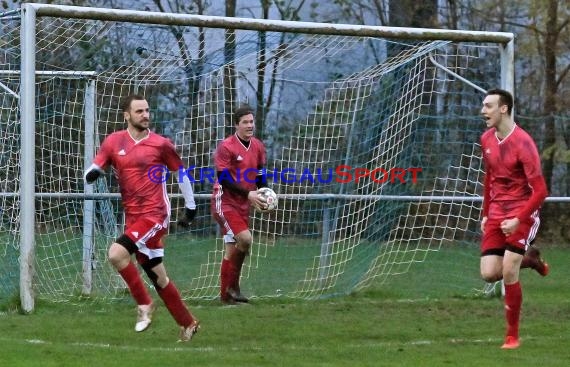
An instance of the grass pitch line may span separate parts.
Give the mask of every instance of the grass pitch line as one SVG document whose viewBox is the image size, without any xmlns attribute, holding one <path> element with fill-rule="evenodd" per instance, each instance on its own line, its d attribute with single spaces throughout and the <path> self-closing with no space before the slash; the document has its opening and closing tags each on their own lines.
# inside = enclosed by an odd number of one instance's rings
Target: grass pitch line
<svg viewBox="0 0 570 367">
<path fill-rule="evenodd" d="M 114 345 L 106 343 L 77 342 L 69 343 L 61 343 L 38 339 L 31 339 L 17 340 L 5 338 L 0 338 L 0 341 L 15 342 L 23 344 L 46 345 L 64 345 L 72 347 L 102 349 L 128 351 L 142 351 L 175 353 L 186 352 L 216 353 L 229 350 L 242 351 L 246 350 L 253 351 L 258 351 L 287 350 L 294 351 L 327 350 L 328 347 L 293 345 L 281 345 L 277 348 L 254 347 L 256 346 L 235 348 L 225 346 L 221 347 L 195 347 L 189 344 L 187 347 L 146 347 L 126 345 Z M 503 338 L 469 339 L 453 338 L 445 340 L 417 340 L 406 342 L 369 342 L 354 344 L 349 343 L 345 345 L 347 349 L 377 348 L 384 347 L 428 346 L 438 344 L 447 344 L 451 345 L 466 344 L 496 344 L 502 342 Z M 523 342 L 539 338 L 527 336 L 528 337 L 521 338 Z M 556 340 L 559 338 L 550 338 L 540 337 L 540 340 L 550 339 Z"/>
</svg>

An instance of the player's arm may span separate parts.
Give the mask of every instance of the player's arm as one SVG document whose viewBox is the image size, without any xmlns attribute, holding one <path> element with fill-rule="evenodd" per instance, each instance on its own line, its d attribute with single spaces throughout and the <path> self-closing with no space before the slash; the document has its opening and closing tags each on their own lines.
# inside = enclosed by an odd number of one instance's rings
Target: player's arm
<svg viewBox="0 0 570 367">
<path fill-rule="evenodd" d="M 540 175 L 529 179 L 529 185 L 532 189 L 532 193 L 530 197 L 527 201 L 525 205 L 519 211 L 516 216 L 519 220 L 530 217 L 534 211 L 538 210 L 544 201 L 548 194 L 546 185 L 544 177 Z"/>
<path fill-rule="evenodd" d="M 189 178 L 185 175 L 182 175 L 182 178 L 178 182 L 180 190 L 184 198 L 185 202 L 184 214 L 183 218 L 178 221 L 178 224 L 185 227 L 188 227 L 194 219 L 196 215 L 196 205 L 194 197 L 193 188 Z"/>
<path fill-rule="evenodd" d="M 266 170 L 265 171 L 264 167 L 266 164 L 266 150 L 264 145 L 260 140 L 260 148 L 258 156 L 258 173 L 256 177 L 256 185 L 258 189 L 264 187 L 268 187 L 267 181 Z"/>
<path fill-rule="evenodd" d="M 484 228 L 488 218 L 490 203 L 490 189 L 491 175 L 490 168 L 486 161 L 483 155 L 483 162 L 485 167 L 485 171 L 483 183 L 483 193 L 482 214 L 481 227 L 481 231 L 484 232 Z"/>
<path fill-rule="evenodd" d="M 227 146 L 222 143 L 216 150 L 214 158 L 216 170 L 217 180 L 224 190 L 241 197 L 248 198 L 249 190 L 245 189 L 238 184 L 234 178 L 230 175 L 229 169 L 232 165 L 232 155 Z"/>
<path fill-rule="evenodd" d="M 87 184 L 91 184 L 95 181 L 100 177 L 100 175 L 105 173 L 103 169 L 96 164 L 94 163 L 85 171 L 84 176 L 84 180 L 85 180 Z"/>
<path fill-rule="evenodd" d="M 231 175 L 228 168 L 231 167 L 232 161 L 231 154 L 228 150 L 227 147 L 222 144 L 217 149 L 214 158 L 216 169 L 217 181 L 225 191 L 231 192 L 232 194 L 246 198 L 254 205 L 261 205 L 263 203 L 257 194 L 257 190 L 250 191 L 239 185 Z M 257 175 L 256 176 L 256 183 L 257 181 Z"/>
<path fill-rule="evenodd" d="M 483 195 L 482 212 L 482 216 L 480 226 L 482 232 L 485 232 L 485 226 L 488 219 L 490 195 L 490 184 L 489 174 L 486 173 L 484 176 L 484 186 Z"/>
<path fill-rule="evenodd" d="M 178 224 L 184 227 L 188 227 L 194 219 L 197 211 L 196 206 L 192 184 L 188 174 L 179 174 L 178 181 L 179 188 L 185 201 L 184 214 L 182 218 L 178 220 Z M 170 171 L 179 170 L 179 173 L 184 168 L 181 158 L 172 142 L 168 139 L 165 139 L 162 151 L 162 156 L 166 165 Z"/>
<path fill-rule="evenodd" d="M 84 179 L 87 184 L 91 184 L 98 179 L 101 175 L 105 173 L 105 168 L 111 163 L 112 147 L 113 143 L 111 142 L 112 138 L 107 136 L 103 141 L 91 165 L 84 173 Z"/>
<path fill-rule="evenodd" d="M 265 172 L 266 172 L 264 168 L 261 166 L 259 166 L 258 169 L 258 174 L 257 172 L 255 183 L 256 181 L 256 186 L 259 190 L 259 188 L 268 187 L 267 178 Z"/>
<path fill-rule="evenodd" d="M 483 200 L 482 207 L 482 216 L 480 226 L 481 232 L 485 232 L 485 226 L 488 219 L 489 209 L 490 203 L 490 175 L 487 173 L 485 173 L 484 178 Z"/>
<path fill-rule="evenodd" d="M 528 184 L 532 190 L 532 194 L 523 207 L 517 212 L 516 217 L 520 220 L 530 217 L 534 211 L 538 210 L 544 201 L 548 194 L 545 180 L 542 172 L 540 158 L 537 148 L 533 141 L 531 141 L 532 144 L 525 145 L 525 149 L 521 149 L 520 157 L 526 177 L 528 178 Z M 531 149 L 528 148 L 530 145 Z"/>
<path fill-rule="evenodd" d="M 483 191 L 482 216 L 484 217 L 488 217 L 490 204 L 490 176 L 489 172 L 486 172 L 484 176 Z"/>
<path fill-rule="evenodd" d="M 223 189 L 248 199 L 250 203 L 257 206 L 262 206 L 266 203 L 258 196 L 257 191 L 250 191 L 242 187 L 236 183 L 227 171 L 217 171 L 218 182 L 222 187 Z M 257 181 L 257 175 L 256 177 L 256 183 Z"/>
<path fill-rule="evenodd" d="M 223 170 L 221 171 L 217 171 L 217 178 L 219 183 L 223 189 L 237 195 L 247 198 L 250 191 L 242 187 L 232 178 L 227 170 Z"/>
</svg>

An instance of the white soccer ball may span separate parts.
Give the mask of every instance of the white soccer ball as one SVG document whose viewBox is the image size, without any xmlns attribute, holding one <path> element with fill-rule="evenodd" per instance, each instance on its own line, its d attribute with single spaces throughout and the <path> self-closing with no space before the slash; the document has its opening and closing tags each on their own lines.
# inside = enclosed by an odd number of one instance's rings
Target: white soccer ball
<svg viewBox="0 0 570 367">
<path fill-rule="evenodd" d="M 257 190 L 259 197 L 267 204 L 263 207 L 257 207 L 256 205 L 256 210 L 263 213 L 272 211 L 277 208 L 278 200 L 277 194 L 270 188 L 264 187 Z"/>
</svg>

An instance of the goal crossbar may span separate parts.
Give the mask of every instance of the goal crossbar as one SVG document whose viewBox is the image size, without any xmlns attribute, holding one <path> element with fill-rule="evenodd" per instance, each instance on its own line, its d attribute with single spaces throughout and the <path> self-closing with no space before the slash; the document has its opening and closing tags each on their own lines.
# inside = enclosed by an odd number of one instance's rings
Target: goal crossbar
<svg viewBox="0 0 570 367">
<path fill-rule="evenodd" d="M 374 37 L 401 39 L 436 40 L 448 40 L 460 42 L 489 42 L 506 44 L 514 40 L 514 34 L 509 32 L 498 32 L 438 29 L 340 24 L 259 19 L 247 18 L 166 13 L 116 9 L 108 9 L 46 4 L 24 4 L 23 9 L 33 9 L 38 16 L 60 17 L 140 23 L 161 24 L 215 28 L 251 30 L 260 31 L 276 31 L 297 33 Z"/>
</svg>

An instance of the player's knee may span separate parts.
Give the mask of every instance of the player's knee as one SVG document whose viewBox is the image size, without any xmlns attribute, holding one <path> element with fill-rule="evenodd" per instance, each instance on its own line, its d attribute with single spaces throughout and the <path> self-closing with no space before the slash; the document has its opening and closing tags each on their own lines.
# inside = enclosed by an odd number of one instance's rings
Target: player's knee
<svg viewBox="0 0 570 367">
<path fill-rule="evenodd" d="M 239 242 L 239 240 L 236 244 L 236 248 L 241 251 L 247 254 L 249 254 L 251 246 L 251 242 Z"/>
<path fill-rule="evenodd" d="M 130 256 L 137 248 L 135 243 L 129 238 L 125 234 L 116 240 L 116 242 L 111 245 L 108 251 L 108 259 L 111 264 L 117 269 L 121 269 L 128 265 L 130 261 Z"/>
<path fill-rule="evenodd" d="M 498 281 L 502 279 L 500 276 L 492 275 L 490 275 L 482 274 L 481 277 L 484 281 L 488 283 L 492 283 Z"/>
<path fill-rule="evenodd" d="M 253 237 L 249 231 L 245 231 L 236 236 L 236 247 L 240 250 L 248 254 L 253 241 Z"/>
<path fill-rule="evenodd" d="M 135 242 L 127 236 L 128 235 L 122 234 L 115 242 L 115 243 L 121 245 L 128 253 L 130 255 L 134 253 L 138 250 L 138 248 Z"/>
<path fill-rule="evenodd" d="M 157 266 L 162 263 L 162 257 L 157 257 L 152 259 L 148 259 L 141 263 L 139 259 L 141 266 L 156 289 L 159 290 L 167 286 L 168 284 L 168 278 L 166 277 L 161 278 L 153 269 Z"/>
<path fill-rule="evenodd" d="M 505 267 L 503 270 L 502 278 L 509 284 L 513 283 L 517 281 L 519 277 L 519 272 L 518 268 L 516 269 L 508 267 Z"/>
<path fill-rule="evenodd" d="M 494 282 L 500 280 L 502 277 L 502 272 L 500 268 L 492 267 L 493 266 L 488 266 L 488 264 L 482 264 L 480 270 L 480 274 L 482 279 L 487 282 Z"/>
<path fill-rule="evenodd" d="M 493 282 L 498 281 L 502 279 L 502 274 L 498 273 L 500 272 L 485 270 L 481 270 L 481 277 L 484 281 L 489 282 Z"/>
</svg>

